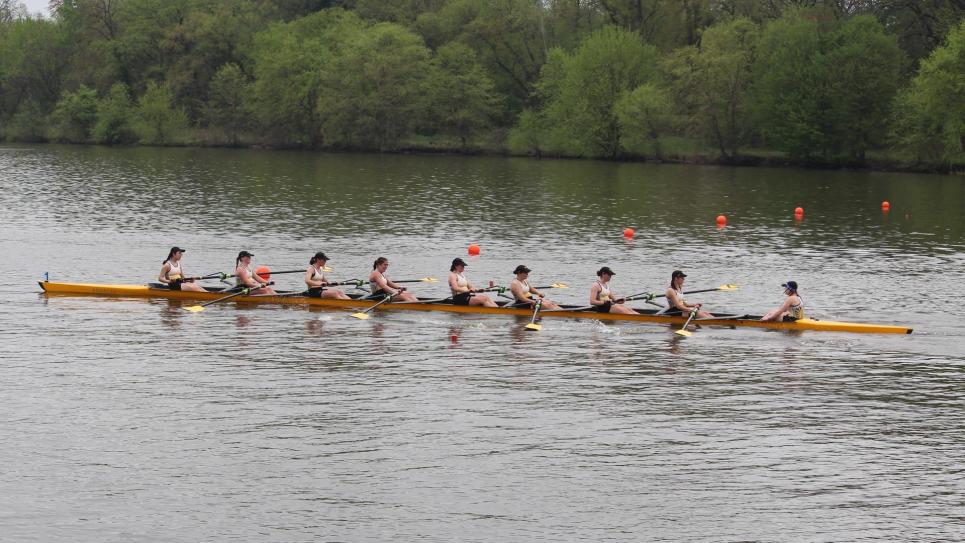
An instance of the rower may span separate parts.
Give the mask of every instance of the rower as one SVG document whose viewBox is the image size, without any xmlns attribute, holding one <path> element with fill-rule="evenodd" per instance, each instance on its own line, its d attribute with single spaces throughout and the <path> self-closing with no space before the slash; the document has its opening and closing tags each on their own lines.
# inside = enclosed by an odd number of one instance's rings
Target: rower
<svg viewBox="0 0 965 543">
<path fill-rule="evenodd" d="M 448 283 L 452 293 L 452 301 L 453 305 L 472 306 L 499 307 L 489 296 L 483 294 L 475 294 L 476 288 L 468 280 L 464 274 L 466 263 L 462 258 L 455 258 L 451 264 L 448 280 Z"/>
<path fill-rule="evenodd" d="M 545 299 L 544 294 L 534 287 L 529 284 L 528 277 L 531 270 L 524 265 L 518 265 L 513 272 L 516 276 L 510 285 L 510 290 L 514 297 L 515 301 L 513 305 L 517 307 L 527 306 L 533 308 L 537 302 L 537 298 L 542 299 L 541 305 L 542 309 L 553 310 L 561 309 L 559 305 L 549 300 Z"/>
<path fill-rule="evenodd" d="M 236 266 L 235 275 L 237 288 L 248 288 L 252 290 L 248 294 L 266 294 L 271 295 L 276 293 L 268 284 L 268 280 L 252 272 L 250 268 L 252 253 L 242 250 L 236 259 Z"/>
<path fill-rule="evenodd" d="M 414 294 L 407 292 L 405 287 L 402 287 L 388 279 L 385 275 L 390 261 L 385 257 L 379 257 L 374 261 L 373 270 L 370 274 L 369 279 L 371 294 L 368 298 L 373 299 L 380 299 L 388 295 L 392 297 L 394 302 L 404 301 L 409 302 L 417 302 L 418 298 Z"/>
<path fill-rule="evenodd" d="M 688 315 L 696 310 L 696 318 L 710 318 L 714 316 L 711 313 L 701 310 L 702 304 L 698 303 L 690 305 L 685 300 L 683 296 L 683 285 L 687 275 L 680 270 L 673 270 L 670 285 L 666 291 L 665 295 L 668 301 L 668 309 L 660 311 L 660 314 L 667 315 Z"/>
<path fill-rule="evenodd" d="M 798 295 L 798 284 L 794 281 L 788 281 L 781 285 L 784 289 L 784 293 L 787 297 L 781 306 L 762 317 L 761 321 L 779 321 L 792 322 L 804 318 L 804 306 L 802 298 Z"/>
<path fill-rule="evenodd" d="M 159 282 L 165 285 L 171 290 L 176 290 L 200 292 L 206 292 L 204 288 L 194 283 L 194 278 L 185 277 L 180 262 L 180 261 L 185 250 L 176 246 L 171 248 L 167 257 L 163 262 L 158 278 Z"/>
<path fill-rule="evenodd" d="M 350 297 L 341 290 L 324 288 L 331 284 L 323 274 L 328 258 L 323 252 L 319 251 L 312 256 L 309 262 L 310 265 L 305 272 L 305 282 L 308 287 L 308 291 L 307 296 L 312 297 L 326 299 L 350 299 Z"/>
<path fill-rule="evenodd" d="M 616 274 L 608 267 L 604 265 L 597 273 L 598 278 L 591 287 L 590 294 L 590 304 L 594 307 L 596 312 L 605 313 L 634 314 L 639 314 L 634 310 L 624 305 L 622 299 L 618 299 L 610 289 L 609 285 L 609 281 Z"/>
</svg>

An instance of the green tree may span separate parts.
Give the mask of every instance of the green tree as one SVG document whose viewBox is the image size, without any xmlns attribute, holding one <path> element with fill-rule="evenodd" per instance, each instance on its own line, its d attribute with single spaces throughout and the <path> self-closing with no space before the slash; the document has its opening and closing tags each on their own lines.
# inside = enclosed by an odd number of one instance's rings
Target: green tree
<svg viewBox="0 0 965 543">
<path fill-rule="evenodd" d="M 85 86 L 81 86 L 74 92 L 64 92 L 61 99 L 57 104 L 52 115 L 54 138 L 61 141 L 72 142 L 85 142 L 90 139 L 92 130 L 97 120 L 98 97 L 96 91 Z"/>
<path fill-rule="evenodd" d="M 795 13 L 771 22 L 765 26 L 758 48 L 759 53 L 754 68 L 754 106 L 755 124 L 764 137 L 765 144 L 773 146 L 795 157 L 808 158 L 827 150 L 827 105 L 823 91 L 827 78 L 818 22 Z"/>
<path fill-rule="evenodd" d="M 122 83 L 116 83 L 111 88 L 106 96 L 98 103 L 97 112 L 97 121 L 94 126 L 92 134 L 97 143 L 112 144 L 132 143 L 137 139 L 131 127 L 133 108 L 127 86 Z"/>
<path fill-rule="evenodd" d="M 828 136 L 832 141 L 836 151 L 848 154 L 853 159 L 864 162 L 866 150 L 882 146 L 886 143 L 891 113 L 891 105 L 897 92 L 905 57 L 899 47 L 895 36 L 886 34 L 880 23 L 871 16 L 865 15 L 844 20 L 828 35 L 825 62 L 828 76 L 826 86 L 830 130 Z"/>
<path fill-rule="evenodd" d="M 326 100 L 332 100 L 344 93 L 338 86 L 338 74 L 330 75 L 337 57 L 363 31 L 364 25 L 356 15 L 342 10 L 332 9 L 319 12 L 288 23 L 276 23 L 255 36 L 252 54 L 254 75 L 252 90 L 253 108 L 258 121 L 269 141 L 290 145 L 317 146 L 322 143 L 322 126 L 324 118 L 319 108 L 319 101 L 325 94 L 333 94 Z M 326 78 L 332 80 L 327 88 L 323 85 Z M 355 66 L 344 66 L 343 69 L 356 70 Z M 354 74 L 343 74 L 347 78 Z"/>
<path fill-rule="evenodd" d="M 230 144 L 237 145 L 239 141 L 239 133 L 248 126 L 248 113 L 245 107 L 245 100 L 249 93 L 250 84 L 238 65 L 231 63 L 222 66 L 213 77 L 210 84 L 209 95 L 205 118 L 209 126 L 223 131 Z"/>
<path fill-rule="evenodd" d="M 738 18 L 709 27 L 703 34 L 699 46 L 684 47 L 667 58 L 667 71 L 672 74 L 674 94 L 678 104 L 677 109 L 683 113 L 685 126 L 688 132 L 699 140 L 715 146 L 722 157 L 733 158 L 737 156 L 739 147 L 748 140 L 751 132 L 751 122 L 749 116 L 749 92 L 752 82 L 752 72 L 759 28 L 748 19 Z"/>
<path fill-rule="evenodd" d="M 895 93 L 897 80 L 904 60 L 893 36 L 887 36 L 876 19 L 865 16 L 841 20 L 824 17 L 821 12 L 791 11 L 766 26 L 759 46 L 755 71 L 755 91 L 757 122 L 768 143 L 797 157 L 821 156 L 826 160 L 842 154 L 863 161 L 866 150 L 880 144 L 878 135 L 886 134 L 890 103 Z"/>
<path fill-rule="evenodd" d="M 918 159 L 930 162 L 939 162 L 948 165 L 965 163 L 965 21 L 949 34 L 947 41 L 922 62 L 918 73 L 907 88 L 902 91 L 896 100 L 897 120 L 897 140 L 900 145 L 913 152 Z"/>
<path fill-rule="evenodd" d="M 168 144 L 174 142 L 177 136 L 187 128 L 188 120 L 187 115 L 183 109 L 175 106 L 173 89 L 168 85 L 149 82 L 145 92 L 139 99 L 134 115 L 133 129 L 142 143 L 153 144 Z"/>
<path fill-rule="evenodd" d="M 460 43 L 453 43 L 443 46 L 438 50 L 434 59 L 435 70 L 430 84 L 433 110 L 439 118 L 439 129 L 443 133 L 459 137 L 463 151 L 467 150 L 469 138 L 480 131 L 491 127 L 499 109 L 499 98 L 495 91 L 493 83 L 480 65 L 473 51 L 468 47 Z"/>
<path fill-rule="evenodd" d="M 428 118 L 430 109 L 426 94 L 427 78 L 430 69 L 429 52 L 419 36 L 394 23 L 378 23 L 356 35 L 332 61 L 330 69 L 324 71 L 325 92 L 318 95 L 316 114 L 322 119 L 325 143 L 332 146 L 373 148 L 381 151 L 396 149 L 401 139 L 412 133 L 419 119 Z"/>
<path fill-rule="evenodd" d="M 622 96 L 613 107 L 621 129 L 621 147 L 632 153 L 646 156 L 651 155 L 658 159 L 663 158 L 661 138 L 667 135 L 673 127 L 673 101 L 668 91 L 653 83 L 647 83 Z"/>
<path fill-rule="evenodd" d="M 568 141 L 566 151 L 580 156 L 615 157 L 620 154 L 621 128 L 613 106 L 623 94 L 657 78 L 657 52 L 655 48 L 642 42 L 639 35 L 634 32 L 608 27 L 588 36 L 573 55 L 564 56 L 561 81 L 548 84 L 543 91 L 558 92 L 558 96 L 547 105 L 545 113 L 550 124 L 557 127 L 559 141 Z M 557 68 L 550 77 L 559 77 Z"/>
</svg>

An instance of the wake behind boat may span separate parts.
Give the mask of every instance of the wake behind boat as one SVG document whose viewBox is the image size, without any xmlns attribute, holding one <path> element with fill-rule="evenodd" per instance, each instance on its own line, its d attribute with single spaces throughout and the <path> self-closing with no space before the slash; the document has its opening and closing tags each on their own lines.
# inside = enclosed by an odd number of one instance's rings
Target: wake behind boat
<svg viewBox="0 0 965 543">
<path fill-rule="evenodd" d="M 47 295 L 80 295 L 143 298 L 159 298 L 194 301 L 213 301 L 235 293 L 232 302 L 243 303 L 301 305 L 358 310 L 370 308 L 380 303 L 381 299 L 368 299 L 363 295 L 352 295 L 347 299 L 328 299 L 308 296 L 298 291 L 279 291 L 273 295 L 246 294 L 224 287 L 205 287 L 203 291 L 172 290 L 160 284 L 136 285 L 75 283 L 40 281 L 39 285 Z M 790 321 L 761 321 L 761 316 L 747 314 L 727 315 L 712 313 L 710 317 L 693 319 L 694 323 L 713 326 L 761 328 L 783 330 L 801 330 L 864 333 L 910 334 L 914 329 L 902 326 L 828 321 L 807 318 Z M 548 310 L 538 313 L 543 318 L 568 318 L 672 324 L 684 325 L 690 315 L 666 315 L 657 310 L 635 307 L 636 314 L 604 313 L 578 306 L 561 305 L 559 310 Z M 496 307 L 457 305 L 448 300 L 419 298 L 415 301 L 381 303 L 379 310 L 438 311 L 448 312 L 530 317 L 534 312 L 528 308 L 512 307 L 512 302 L 498 302 Z"/>
</svg>

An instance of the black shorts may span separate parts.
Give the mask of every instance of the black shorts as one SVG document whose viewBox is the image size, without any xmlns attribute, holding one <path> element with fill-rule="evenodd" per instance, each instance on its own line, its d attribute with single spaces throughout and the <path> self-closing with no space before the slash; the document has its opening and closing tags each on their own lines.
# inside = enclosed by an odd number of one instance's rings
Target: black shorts
<svg viewBox="0 0 965 543">
<path fill-rule="evenodd" d="M 452 303 L 455 305 L 468 306 L 471 297 L 471 293 L 465 292 L 466 293 L 461 293 L 457 295 L 452 296 Z"/>
<path fill-rule="evenodd" d="M 794 322 L 798 320 L 797 318 L 789 315 L 784 315 L 782 319 L 784 323 L 785 322 Z"/>
<path fill-rule="evenodd" d="M 179 291 L 182 290 L 181 286 L 182 282 L 183 281 L 179 279 L 179 280 L 170 281 L 167 285 L 170 290 L 175 290 Z"/>
<path fill-rule="evenodd" d="M 599 306 L 596 306 L 595 311 L 601 313 L 609 313 L 612 305 L 612 302 L 609 301 Z"/>
<path fill-rule="evenodd" d="M 306 292 L 306 296 L 316 298 L 320 298 L 322 291 L 325 289 L 321 287 L 311 287 Z"/>
<path fill-rule="evenodd" d="M 375 299 L 380 300 L 384 298 L 390 294 L 383 289 L 381 289 L 373 293 L 365 298 L 370 299 Z"/>
<path fill-rule="evenodd" d="M 660 313 L 661 315 L 670 316 L 682 316 L 685 314 L 679 309 L 670 309 L 662 313 Z M 689 313 L 688 311 L 688 315 L 689 317 Z"/>
</svg>

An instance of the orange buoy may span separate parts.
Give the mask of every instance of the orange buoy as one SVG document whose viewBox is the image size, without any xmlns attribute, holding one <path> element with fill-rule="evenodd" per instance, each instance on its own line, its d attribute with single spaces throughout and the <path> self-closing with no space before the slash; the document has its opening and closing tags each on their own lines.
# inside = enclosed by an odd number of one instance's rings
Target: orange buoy
<svg viewBox="0 0 965 543">
<path fill-rule="evenodd" d="M 722 214 L 717 216 L 716 221 L 716 222 L 718 226 L 722 226 L 726 224 L 727 220 L 726 216 Z"/>
<path fill-rule="evenodd" d="M 626 227 L 623 231 L 623 236 L 626 238 L 631 238 L 634 236 L 635 232 L 633 228 Z"/>
<path fill-rule="evenodd" d="M 255 270 L 255 274 L 267 281 L 271 278 L 271 271 L 269 267 L 265 266 L 260 266 Z"/>
<path fill-rule="evenodd" d="M 881 205 L 881 207 L 883 211 L 887 211 L 890 210 L 890 203 L 887 201 L 883 201 Z"/>
<path fill-rule="evenodd" d="M 470 244 L 468 247 L 468 254 L 472 256 L 476 256 L 480 254 L 480 247 L 476 244 Z"/>
<path fill-rule="evenodd" d="M 794 214 L 797 215 L 803 215 L 804 211 L 802 207 L 796 207 L 794 211 Z"/>
</svg>

